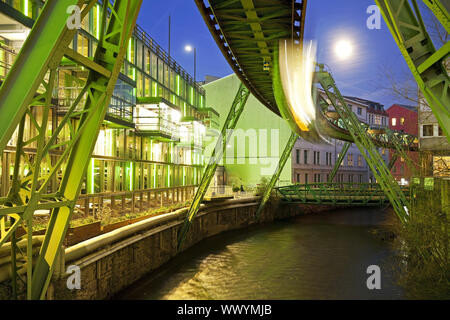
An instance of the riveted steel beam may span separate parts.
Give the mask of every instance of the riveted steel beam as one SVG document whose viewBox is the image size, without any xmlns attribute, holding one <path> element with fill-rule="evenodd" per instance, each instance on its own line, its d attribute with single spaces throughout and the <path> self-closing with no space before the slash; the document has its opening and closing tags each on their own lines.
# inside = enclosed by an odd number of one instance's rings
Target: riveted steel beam
<svg viewBox="0 0 450 320">
<path fill-rule="evenodd" d="M 450 43 L 446 44 L 437 51 L 426 29 L 416 0 L 412 0 L 412 8 L 409 1 L 391 0 L 375 0 L 394 38 L 431 110 L 432 110 L 447 138 L 450 142 L 450 79 L 447 72 L 443 64 L 446 58 L 450 53 Z M 432 11 L 448 32 L 450 28 L 449 13 L 441 1 L 437 0 L 424 0 L 424 2 Z"/>
<path fill-rule="evenodd" d="M 256 212 L 256 219 L 259 219 L 262 212 L 266 204 L 269 199 L 274 187 L 280 176 L 287 162 L 291 157 L 293 149 L 298 138 L 298 136 L 296 133 L 292 132 L 290 137 L 281 156 L 277 167 L 263 194 L 258 208 Z"/>
</svg>

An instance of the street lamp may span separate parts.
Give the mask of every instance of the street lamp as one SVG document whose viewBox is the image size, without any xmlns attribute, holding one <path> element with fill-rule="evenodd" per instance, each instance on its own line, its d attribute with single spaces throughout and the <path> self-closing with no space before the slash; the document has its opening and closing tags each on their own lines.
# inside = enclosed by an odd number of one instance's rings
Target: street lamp
<svg viewBox="0 0 450 320">
<path fill-rule="evenodd" d="M 185 51 L 187 52 L 191 52 L 194 51 L 194 83 L 196 83 L 196 48 L 190 45 L 186 45 L 185 47 Z"/>
</svg>

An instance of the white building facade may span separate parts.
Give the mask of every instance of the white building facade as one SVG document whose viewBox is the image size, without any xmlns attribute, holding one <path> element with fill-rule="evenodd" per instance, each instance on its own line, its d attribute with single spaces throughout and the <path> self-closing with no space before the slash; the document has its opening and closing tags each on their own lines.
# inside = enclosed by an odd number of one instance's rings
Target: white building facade
<svg viewBox="0 0 450 320">
<path fill-rule="evenodd" d="M 300 138 L 295 144 L 292 156 L 292 182 L 302 184 L 328 182 L 332 171 L 339 157 L 345 142 L 333 139 L 331 139 L 330 144 L 325 143 L 321 144 L 312 144 Z M 376 182 L 370 169 L 363 155 L 356 146 L 352 144 L 343 160 L 340 168 L 333 181 L 335 182 L 372 183 Z M 389 118 L 382 105 L 375 102 L 353 97 L 344 97 L 348 105 L 356 115 L 361 122 L 367 123 L 374 127 L 380 128 L 388 126 Z M 389 162 L 389 151 L 381 148 L 379 150 L 386 164 Z"/>
</svg>

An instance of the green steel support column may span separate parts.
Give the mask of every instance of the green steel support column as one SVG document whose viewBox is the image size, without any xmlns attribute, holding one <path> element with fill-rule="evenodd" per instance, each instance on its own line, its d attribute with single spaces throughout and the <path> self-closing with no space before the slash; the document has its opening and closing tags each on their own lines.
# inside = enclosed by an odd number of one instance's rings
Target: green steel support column
<svg viewBox="0 0 450 320">
<path fill-rule="evenodd" d="M 52 213 L 33 276 L 32 299 L 43 299 L 50 280 L 55 259 L 66 233 L 75 204 L 78 197 L 91 155 L 95 146 L 100 127 L 103 121 L 124 60 L 130 38 L 134 29 L 142 0 L 116 0 L 113 5 L 109 1 L 103 2 L 102 21 L 102 32 L 95 56 L 93 61 L 100 67 L 98 72 L 91 72 L 86 86 L 87 90 L 87 98 L 74 144 L 71 149 L 66 171 L 64 175 L 58 192 L 69 204 L 53 208 Z M 108 28 L 104 27 L 109 19 Z M 111 14 L 108 20 L 108 10 Z M 72 54 L 76 59 L 76 54 Z"/>
<path fill-rule="evenodd" d="M 406 142 L 402 143 L 401 139 L 397 133 L 390 130 L 386 130 L 387 137 L 388 141 L 390 141 L 396 151 L 395 156 L 390 160 L 393 161 L 391 168 L 391 162 L 389 165 L 389 169 L 393 169 L 392 168 L 395 163 L 396 157 L 398 158 L 399 156 L 404 159 L 408 168 L 414 177 L 415 176 L 417 175 L 417 170 L 416 166 L 408 155 L 405 149 L 408 145 L 408 142 Z"/>
<path fill-rule="evenodd" d="M 416 0 L 412 0 L 413 9 L 408 1 L 394 0 L 375 0 L 389 28 L 424 96 L 444 132 L 450 141 L 450 79 L 443 65 L 443 63 L 450 52 L 450 42 L 445 43 L 439 50 L 436 50 L 426 29 L 421 16 Z M 424 0 L 424 2 L 433 12 L 448 32 L 450 28 L 449 14 L 442 3 L 438 0 Z"/>
<path fill-rule="evenodd" d="M 207 191 L 211 181 L 215 175 L 216 169 L 222 158 L 226 147 L 234 129 L 235 129 L 238 121 L 244 109 L 246 103 L 250 95 L 250 91 L 241 83 L 240 87 L 232 104 L 230 111 L 222 129 L 220 137 L 219 137 L 214 150 L 200 182 L 198 189 L 195 194 L 179 236 L 178 241 L 178 248 L 180 248 L 182 243 L 184 240 L 192 222 L 196 215 Z"/>
<path fill-rule="evenodd" d="M 398 158 L 398 154 L 396 153 L 394 154 L 393 154 L 388 166 L 389 170 L 393 170 L 392 169 L 394 166 Z"/>
<path fill-rule="evenodd" d="M 273 189 L 281 174 L 283 170 L 288 159 L 291 159 L 292 151 L 298 138 L 298 136 L 296 133 L 292 132 L 281 157 L 279 161 L 277 168 L 268 185 L 261 199 L 261 201 L 256 213 L 256 219 L 259 219 L 262 212 L 266 204 L 269 199 Z"/>
<path fill-rule="evenodd" d="M 438 0 L 422 0 L 430 9 L 441 23 L 444 27 L 446 29 L 447 33 L 450 33 L 450 21 L 449 14 L 445 8 L 445 6 Z"/>
<path fill-rule="evenodd" d="M 365 158 L 374 176 L 389 199 L 396 213 L 402 222 L 406 222 L 408 218 L 410 205 L 405 195 L 391 174 L 383 159 L 379 153 L 377 148 L 366 132 L 366 128 L 348 106 L 336 85 L 331 75 L 323 69 L 324 65 L 319 65 L 319 71 L 315 73 L 318 80 L 335 109 L 338 113 L 346 128 L 350 132 L 355 144 Z"/>
<path fill-rule="evenodd" d="M 3 84 L 0 93 L 0 119 L 2 119 L 2 124 L 0 127 L 0 150 L 3 151 L 8 142 L 34 97 L 50 65 L 59 64 L 65 52 L 59 48 L 68 46 L 73 39 L 76 30 L 68 30 L 66 27 L 68 16 L 66 12 L 68 7 L 75 5 L 82 6 L 85 0 L 47 0 L 45 5 L 30 34 L 24 44 L 13 66 L 9 72 Z"/>
<path fill-rule="evenodd" d="M 350 142 L 346 142 L 343 147 L 341 151 L 333 169 L 330 175 L 328 182 L 331 183 L 332 183 L 343 161 L 351 145 L 351 143 Z"/>
</svg>

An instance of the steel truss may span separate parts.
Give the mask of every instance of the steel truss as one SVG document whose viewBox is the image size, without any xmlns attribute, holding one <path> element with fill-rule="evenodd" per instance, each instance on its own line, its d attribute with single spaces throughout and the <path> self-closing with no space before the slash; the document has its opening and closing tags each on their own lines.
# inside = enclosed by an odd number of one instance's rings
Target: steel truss
<svg viewBox="0 0 450 320">
<path fill-rule="evenodd" d="M 287 202 L 317 205 L 348 206 L 382 206 L 390 202 L 379 184 L 357 183 L 312 183 L 314 184 L 295 185 L 276 188 L 276 189 L 282 200 Z M 403 189 L 404 194 L 409 194 L 409 189 Z"/>
<path fill-rule="evenodd" d="M 279 161 L 277 168 L 265 190 L 262 196 L 260 204 L 256 212 L 256 217 L 258 220 L 266 204 L 269 199 L 273 189 L 281 174 L 284 168 L 287 161 L 291 157 L 293 148 L 294 148 L 296 142 L 299 137 L 296 133 L 292 132 L 281 157 Z"/>
<path fill-rule="evenodd" d="M 434 46 L 425 26 L 416 0 L 412 0 L 413 9 L 408 1 L 400 0 L 375 0 L 396 42 L 432 111 L 436 117 L 448 140 L 450 140 L 450 79 L 443 65 L 450 52 L 450 41 L 437 50 Z M 450 32 L 450 23 L 449 14 L 443 4 L 438 0 L 422 0 L 430 9 L 444 27 L 449 34 Z"/>
<path fill-rule="evenodd" d="M 346 141 L 342 149 L 331 173 L 328 181 L 330 183 L 332 183 L 348 151 L 351 145 L 351 143 Z"/>
<path fill-rule="evenodd" d="M 0 150 L 3 151 L 14 131 L 18 130 L 17 147 L 12 186 L 7 197 L 0 199 L 0 223 L 1 227 L 0 248 L 7 240 L 11 241 L 12 272 L 13 290 L 17 295 L 17 278 L 26 271 L 27 299 L 43 299 L 50 281 L 56 258 L 66 234 L 74 207 L 82 186 L 83 179 L 123 63 L 130 38 L 134 29 L 142 0 L 117 0 L 112 4 L 108 1 L 102 1 L 99 42 L 93 61 L 72 50 L 69 46 L 77 31 L 67 29 L 68 15 L 66 11 L 69 6 L 78 5 L 81 9 L 81 18 L 85 16 L 98 1 L 64 0 L 47 0 L 43 9 L 6 80 L 0 89 L 0 117 L 8 122 L 0 127 Z M 85 86 L 50 137 L 47 130 L 50 110 L 53 105 L 52 101 L 57 69 L 64 57 L 69 59 L 76 64 L 89 70 L 90 74 Z M 37 259 L 33 262 L 33 218 L 35 210 L 51 210 L 50 220 Z M 18 251 L 16 231 L 19 226 L 23 226 L 27 243 L 22 268 L 18 271 L 16 257 Z M 25 142 L 23 133 L 26 116 L 30 119 L 37 132 L 35 137 Z M 54 193 L 49 194 L 47 189 L 50 181 L 62 171 L 62 179 L 58 190 Z M 24 148 L 33 143 L 37 145 L 37 153 L 32 157 L 25 154 Z M 65 129 L 70 130 L 71 137 L 70 141 L 59 141 L 58 136 Z M 31 106 L 42 109 L 42 116 L 38 119 L 31 111 Z M 61 151 L 58 160 L 53 159 L 50 153 L 55 150 Z M 74 127 L 71 121 L 76 118 L 80 118 L 79 124 Z M 42 169 L 44 162 L 51 165 L 48 171 Z M 21 165 L 21 161 L 27 165 L 28 173 Z M 84 108 L 76 108 L 84 101 Z"/>
<path fill-rule="evenodd" d="M 360 122 L 357 117 L 348 106 L 336 85 L 330 73 L 326 72 L 323 65 L 319 65 L 319 69 L 316 73 L 316 78 L 324 90 L 327 97 L 336 111 L 339 115 L 340 119 L 353 138 L 355 144 L 366 160 L 374 176 L 389 199 L 396 213 L 402 222 L 407 222 L 409 211 L 409 202 L 400 187 L 390 173 L 390 171 L 378 151 L 376 146 L 366 131 L 366 126 Z"/>
<path fill-rule="evenodd" d="M 222 130 L 205 171 L 203 175 L 188 212 L 178 238 L 178 248 L 180 248 L 188 232 L 193 220 L 199 211 L 200 206 L 209 187 L 210 183 L 214 176 L 218 165 L 223 157 L 224 151 L 243 111 L 250 94 L 250 92 L 245 85 L 241 83 L 230 109 L 228 116 L 223 126 Z"/>
</svg>

